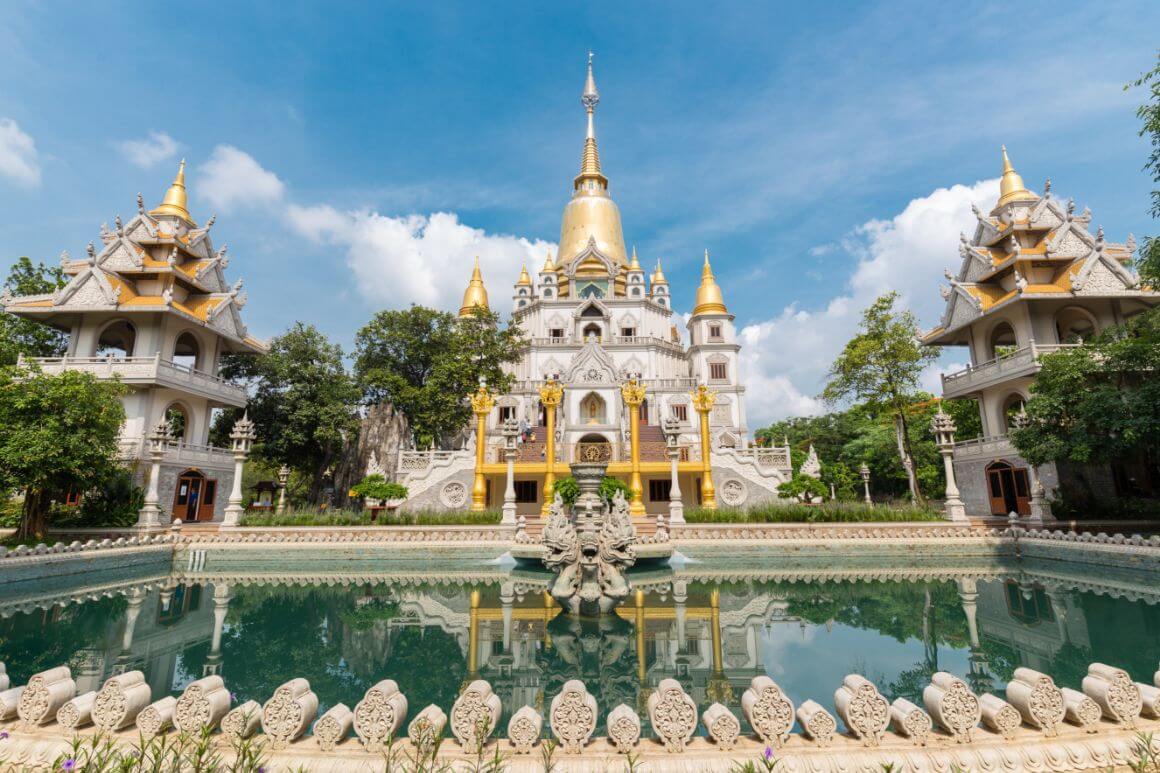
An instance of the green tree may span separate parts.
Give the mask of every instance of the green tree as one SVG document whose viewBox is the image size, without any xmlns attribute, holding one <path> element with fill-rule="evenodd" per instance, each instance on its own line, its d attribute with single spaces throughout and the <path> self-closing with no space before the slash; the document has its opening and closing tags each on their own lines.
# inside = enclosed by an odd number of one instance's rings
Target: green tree
<svg viewBox="0 0 1160 773">
<path fill-rule="evenodd" d="M 413 306 L 408 309 L 380 311 L 356 335 L 356 372 L 368 403 L 389 402 L 408 417 L 417 446 L 423 447 L 433 442 L 446 445 L 471 419 L 471 410 L 465 398 L 483 378 L 493 391 L 504 392 L 511 386 L 512 378 L 502 367 L 516 361 L 526 340 L 519 328 L 511 325 L 500 327 L 498 314 L 480 310 L 464 318 L 421 306 Z"/>
<path fill-rule="evenodd" d="M 1158 54 L 1156 67 L 1128 86 L 1147 89 L 1148 100 L 1138 108 L 1137 115 L 1143 123 L 1139 131 L 1140 136 L 1148 138 L 1151 151 L 1144 168 L 1152 177 L 1153 182 L 1160 185 L 1160 55 Z M 1160 236 L 1151 236 L 1144 239 L 1140 246 L 1137 267 L 1142 278 L 1153 285 L 1160 285 Z M 1155 218 L 1160 218 L 1160 188 L 1151 191 L 1150 213 Z"/>
<path fill-rule="evenodd" d="M 783 497 L 790 497 L 799 499 L 807 504 L 824 499 L 829 493 L 828 487 L 821 480 L 797 472 L 791 480 L 781 483 L 778 487 L 779 494 Z"/>
<path fill-rule="evenodd" d="M 18 537 L 24 539 L 43 536 L 47 526 L 52 500 L 71 491 L 85 491 L 112 478 L 116 473 L 117 438 L 126 415 L 119 399 L 128 389 L 117 381 L 103 381 L 86 372 L 66 371 L 58 375 L 46 375 L 35 368 L 0 367 L 0 462 L 0 491 L 22 489 L 25 494 Z"/>
<path fill-rule="evenodd" d="M 54 328 L 33 320 L 23 319 L 7 313 L 0 313 L 0 366 L 15 364 L 19 354 L 36 357 L 62 356 L 67 349 L 67 336 Z M 51 293 L 66 284 L 66 278 L 59 267 L 49 267 L 42 263 L 34 265 L 28 257 L 20 257 L 13 266 L 0 292 L 6 292 L 14 296 L 38 295 Z"/>
<path fill-rule="evenodd" d="M 222 376 L 248 382 L 252 396 L 247 409 L 258 433 L 255 456 L 274 465 L 287 465 L 311 481 L 306 497 L 313 505 L 320 502 L 325 477 L 340 457 L 345 442 L 358 431 L 358 389 L 344 365 L 342 349 L 313 326 L 298 321 L 286 332 L 271 341 L 269 352 L 262 356 L 233 356 L 223 363 Z M 215 443 L 226 445 L 228 433 L 237 415 L 237 411 L 224 412 L 216 423 Z"/>
<path fill-rule="evenodd" d="M 894 419 L 900 458 L 908 473 L 910 494 L 917 504 L 923 501 L 909 427 L 907 413 L 919 386 L 922 370 L 940 355 L 938 347 L 925 347 L 918 341 L 916 321 L 910 311 L 895 311 L 896 292 L 891 292 L 881 296 L 864 312 L 860 332 L 848 342 L 833 364 L 822 397 L 830 404 L 852 399 L 860 400 L 869 410 L 889 415 Z"/>
</svg>

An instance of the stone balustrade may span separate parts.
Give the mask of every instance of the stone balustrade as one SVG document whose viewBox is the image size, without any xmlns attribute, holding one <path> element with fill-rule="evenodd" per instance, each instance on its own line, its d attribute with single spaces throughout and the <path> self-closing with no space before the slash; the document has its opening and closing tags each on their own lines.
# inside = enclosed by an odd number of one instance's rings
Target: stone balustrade
<svg viewBox="0 0 1160 773">
<path fill-rule="evenodd" d="M 605 769 L 622 754 L 643 755 L 662 767 L 686 754 L 690 762 L 674 764 L 685 770 L 705 763 L 730 764 L 737 756 L 807 757 L 810 771 L 874 768 L 903 754 L 912 770 L 974 769 L 1001 755 L 1004 769 L 1065 770 L 1126 765 L 1138 759 L 1145 734 L 1160 729 L 1160 671 L 1149 685 L 1132 682 L 1125 670 L 1093 662 L 1080 691 L 1057 687 L 1049 676 L 1026 668 L 1018 669 L 1003 698 L 993 694 L 975 695 L 963 680 L 947 672 L 936 673 L 923 693 L 924 708 L 900 698 L 890 705 L 871 682 L 856 674 L 848 675 L 837 688 L 831 709 L 810 698 L 797 707 L 768 676 L 756 676 L 740 701 L 753 736 L 745 736 L 740 719 L 727 705 L 714 702 L 698 716 L 696 704 L 678 681 L 666 678 L 648 697 L 649 730 L 642 741 L 641 718 L 623 703 L 606 714 L 607 738 L 593 738 L 601 708 L 580 680 L 568 681 L 552 699 L 548 714 L 551 731 L 569 760 L 572 754 L 583 769 Z M 229 739 L 255 736 L 273 760 L 333 770 L 356 765 L 401 743 L 403 753 L 435 753 L 445 764 L 480 754 L 527 755 L 542 741 L 544 718 L 533 706 L 522 706 L 509 717 L 506 740 L 492 740 L 502 712 L 500 700 L 486 680 L 466 684 L 448 714 L 432 704 L 413 717 L 405 741 L 399 734 L 408 706 L 395 681 L 386 679 L 372 687 L 353 710 L 339 702 L 318 717 L 319 702 L 307 679 L 290 679 L 262 705 L 252 700 L 230 709 L 233 698 L 218 675 L 190 683 L 181 696 L 155 696 L 139 670 L 111 677 L 97 692 L 79 695 L 67 665 L 34 674 L 25 685 L 0 692 L 0 755 L 15 752 L 30 764 L 51 759 L 79 735 L 102 731 L 129 749 L 139 732 L 145 739 L 220 727 L 223 754 Z M 457 743 L 434 744 L 449 724 Z M 802 730 L 794 741 L 794 719 Z M 707 738 L 693 739 L 699 726 Z M 363 744 L 346 743 L 356 734 Z M 312 739 L 302 737 L 313 724 Z"/>
<path fill-rule="evenodd" d="M 12 549 L 0 545 L 0 560 L 28 557 L 41 557 L 58 554 L 77 553 L 98 550 L 140 547 L 173 543 L 179 540 L 179 537 L 166 534 L 159 535 L 99 540 L 90 540 L 86 542 L 74 541 L 67 545 L 63 542 L 58 542 L 51 546 L 41 543 L 33 547 L 22 545 Z"/>
</svg>

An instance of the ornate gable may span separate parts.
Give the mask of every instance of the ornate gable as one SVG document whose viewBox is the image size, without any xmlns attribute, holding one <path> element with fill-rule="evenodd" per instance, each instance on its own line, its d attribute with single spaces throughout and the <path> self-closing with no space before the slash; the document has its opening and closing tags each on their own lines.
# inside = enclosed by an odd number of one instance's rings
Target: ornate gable
<svg viewBox="0 0 1160 773">
<path fill-rule="evenodd" d="M 610 355 L 596 341 L 589 341 L 573 357 L 564 380 L 568 383 L 595 384 L 607 384 L 612 385 L 617 383 L 617 369 Z"/>
<path fill-rule="evenodd" d="M 53 306 L 116 307 L 120 293 L 119 289 L 115 289 L 103 270 L 94 265 L 90 266 L 72 279 L 55 297 Z"/>
<path fill-rule="evenodd" d="M 97 258 L 97 264 L 107 271 L 129 271 L 140 270 L 144 263 L 144 257 L 136 246 L 127 238 L 123 236 L 117 236 L 107 244 Z"/>
</svg>

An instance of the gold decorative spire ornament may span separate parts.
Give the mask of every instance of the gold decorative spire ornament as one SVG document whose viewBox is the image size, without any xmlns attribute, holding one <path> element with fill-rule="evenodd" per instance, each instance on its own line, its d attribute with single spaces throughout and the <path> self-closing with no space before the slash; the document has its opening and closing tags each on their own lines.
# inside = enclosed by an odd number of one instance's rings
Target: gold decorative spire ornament
<svg viewBox="0 0 1160 773">
<path fill-rule="evenodd" d="M 574 180 L 572 199 L 564 209 L 558 253 L 561 264 L 566 264 L 589 248 L 590 243 L 594 241 L 596 250 L 615 263 L 625 266 L 628 262 L 623 237 L 619 210 L 608 194 L 608 179 L 602 172 L 595 136 L 594 115 L 600 96 L 595 84 L 591 52 L 588 59 L 587 75 L 581 101 L 587 115 L 587 128 L 580 173 Z"/>
<path fill-rule="evenodd" d="M 655 270 L 651 276 L 651 284 L 667 284 L 667 280 L 664 276 L 660 258 L 657 261 Z"/>
<path fill-rule="evenodd" d="M 1003 166 L 1000 187 L 1000 196 L 996 206 L 1002 206 L 1012 201 L 1033 201 L 1038 199 L 1037 195 L 1026 189 L 1021 176 L 1016 172 L 1011 163 L 1004 144 L 1001 148 Z"/>
<path fill-rule="evenodd" d="M 722 292 L 713 275 L 710 263 L 708 250 L 706 250 L 704 260 L 701 282 L 696 293 L 693 315 L 712 313 L 729 313 L 724 303 Z"/>
<path fill-rule="evenodd" d="M 517 286 L 532 286 L 532 281 L 527 269 L 526 263 L 522 266 L 520 275 L 517 281 Z"/>
<path fill-rule="evenodd" d="M 459 311 L 459 316 L 464 317 L 473 313 L 477 307 L 488 312 L 489 308 L 487 292 L 483 280 L 480 269 L 478 256 L 476 256 L 472 275 L 467 288 L 464 293 L 462 305 Z"/>
<path fill-rule="evenodd" d="M 556 265 L 551 250 L 548 250 L 545 262 L 541 271 L 545 272 L 556 271 Z"/>
<path fill-rule="evenodd" d="M 182 158 L 176 177 L 167 190 L 161 204 L 156 208 L 150 211 L 150 215 L 174 216 L 179 217 L 192 226 L 196 225 L 192 219 L 187 208 L 187 192 L 185 184 L 185 168 L 186 162 Z"/>
<path fill-rule="evenodd" d="M 631 254 L 631 261 L 629 267 L 630 270 L 641 270 L 641 266 L 638 260 L 637 253 L 634 245 Z"/>
</svg>

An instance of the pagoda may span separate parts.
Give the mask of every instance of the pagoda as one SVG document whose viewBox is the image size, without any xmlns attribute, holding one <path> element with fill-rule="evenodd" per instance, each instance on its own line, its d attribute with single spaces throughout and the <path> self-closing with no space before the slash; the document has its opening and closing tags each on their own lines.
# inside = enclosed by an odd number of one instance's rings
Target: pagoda
<svg viewBox="0 0 1160 773">
<path fill-rule="evenodd" d="M 250 335 L 239 314 L 247 301 L 240 281 L 228 285 L 224 272 L 230 262 L 225 245 L 216 250 L 210 237 L 214 217 L 199 227 L 188 210 L 184 160 L 159 206 L 147 212 L 139 193 L 136 215 L 126 223 L 116 216 L 113 229 L 101 226 L 98 248 L 90 241 L 83 259 L 76 260 L 63 253 L 60 261 L 68 284 L 51 294 L 0 298 L 0 307 L 7 312 L 49 325 L 68 333 L 68 348 L 63 358 L 20 358 L 21 365 L 35 365 L 48 374 L 80 369 L 103 379 L 118 378 L 132 389 L 122 399 L 126 416 L 120 439 L 120 455 L 133 471 L 135 482 L 143 486 L 154 453 L 161 452 L 159 486 L 161 510 L 168 518 L 189 521 L 221 520 L 236 468 L 231 451 L 209 446 L 209 432 L 215 409 L 246 406 L 246 389 L 218 376 L 222 355 L 265 353 L 266 345 Z"/>
<path fill-rule="evenodd" d="M 1119 325 L 1160 302 L 1160 293 L 1142 286 L 1130 267 L 1135 245 L 1131 235 L 1124 244 L 1107 241 L 1101 226 L 1092 234 L 1090 210 L 1077 213 L 1074 200 L 1063 201 L 1052 194 L 1049 179 L 1041 197 L 1027 189 L 1003 148 L 999 199 L 988 214 L 973 206 L 977 222 L 973 237 L 961 236 L 959 271 L 945 271 L 949 285 L 941 287 L 946 304 L 940 324 L 922 338 L 926 344 L 968 346 L 971 366 L 942 376 L 943 398 L 966 398 L 977 402 L 983 436 L 957 442 L 953 449 L 953 469 L 966 515 L 1027 516 L 1037 519 L 1051 518 L 1047 502 L 1061 483 L 1082 478 L 1102 498 L 1128 492 L 1133 471 L 1118 466 L 1051 463 L 1032 469 L 1008 440 L 1008 431 L 1027 419 L 1024 406 L 1030 395 L 1042 354 L 1076 346 L 1110 326 Z"/>
</svg>

